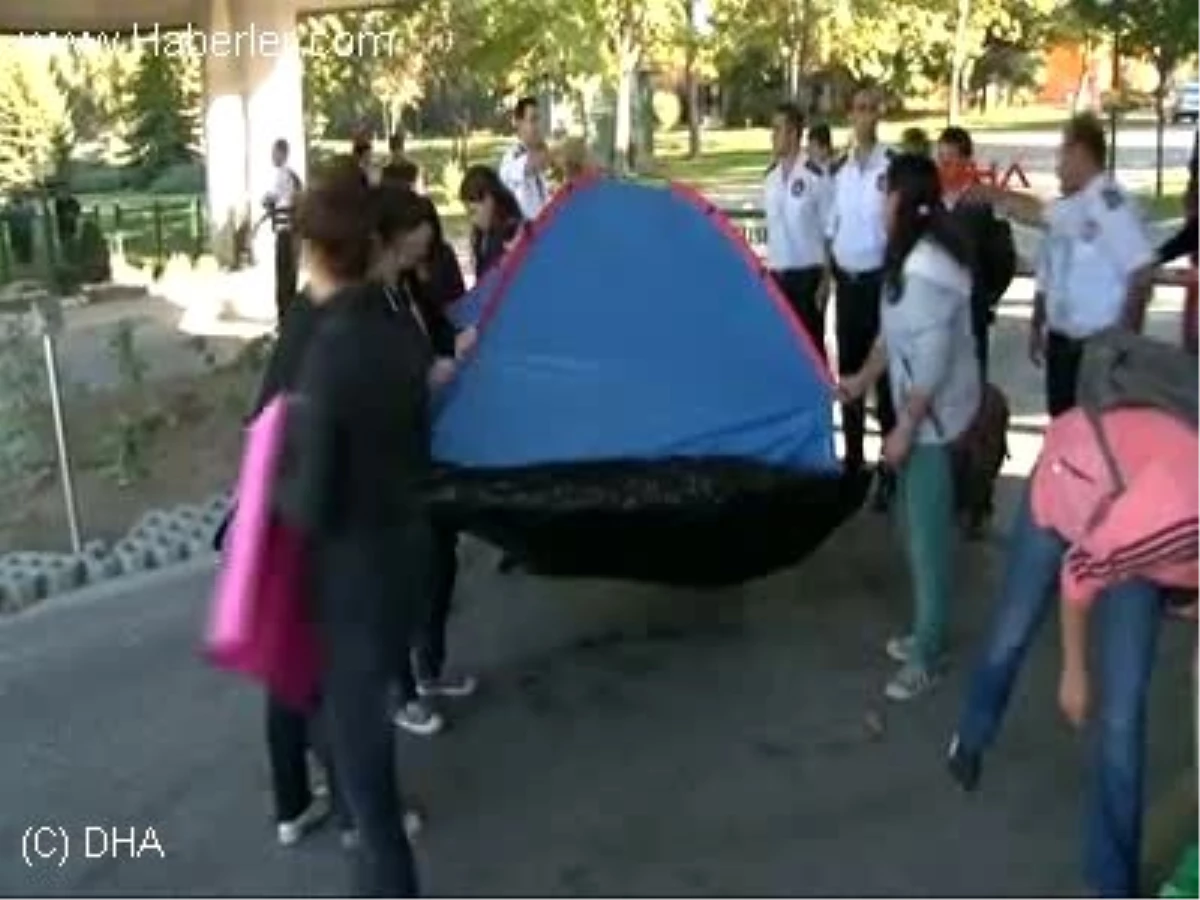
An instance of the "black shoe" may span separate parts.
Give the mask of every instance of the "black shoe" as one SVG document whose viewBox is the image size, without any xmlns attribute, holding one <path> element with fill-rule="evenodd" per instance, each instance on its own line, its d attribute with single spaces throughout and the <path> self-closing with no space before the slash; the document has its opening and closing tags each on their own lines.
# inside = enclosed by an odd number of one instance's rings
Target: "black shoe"
<svg viewBox="0 0 1200 900">
<path fill-rule="evenodd" d="M 954 734 L 947 753 L 947 766 L 951 775 L 959 786 L 966 792 L 974 792 L 978 787 L 981 777 L 982 762 L 981 755 L 970 751 L 961 745 L 958 735 Z"/>
<path fill-rule="evenodd" d="M 891 507 L 895 492 L 895 474 L 885 469 L 880 469 L 876 481 L 876 486 L 872 503 L 872 509 L 878 513 L 887 513 Z"/>
</svg>

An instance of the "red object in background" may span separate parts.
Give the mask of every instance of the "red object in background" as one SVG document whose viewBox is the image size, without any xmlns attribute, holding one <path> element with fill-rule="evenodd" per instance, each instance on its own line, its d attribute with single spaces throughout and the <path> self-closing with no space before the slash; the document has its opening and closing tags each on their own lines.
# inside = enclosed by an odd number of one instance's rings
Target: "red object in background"
<svg viewBox="0 0 1200 900">
<path fill-rule="evenodd" d="M 1032 186 L 1019 162 L 1014 161 L 1003 172 L 995 161 L 987 168 L 983 168 L 972 162 L 963 162 L 943 163 L 939 165 L 943 190 L 948 193 L 958 193 L 975 184 L 989 184 L 1007 188 L 1015 180 L 1021 188 L 1028 189 Z"/>
</svg>

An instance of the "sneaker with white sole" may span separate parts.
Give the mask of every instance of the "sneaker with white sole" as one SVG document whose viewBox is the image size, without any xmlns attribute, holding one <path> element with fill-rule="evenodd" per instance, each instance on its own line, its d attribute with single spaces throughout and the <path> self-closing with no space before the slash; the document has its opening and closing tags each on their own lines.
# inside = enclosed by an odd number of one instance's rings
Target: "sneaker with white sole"
<svg viewBox="0 0 1200 900">
<path fill-rule="evenodd" d="M 432 736 L 440 732 L 444 725 L 443 717 L 424 702 L 414 700 L 403 705 L 394 714 L 393 721 L 396 726 L 414 735 L 425 737 Z"/>
<path fill-rule="evenodd" d="M 887 656 L 893 661 L 903 665 L 914 661 L 916 654 L 916 637 L 910 634 L 889 639 L 885 648 Z M 941 670 L 948 662 L 948 654 L 943 650 L 934 661 L 934 667 Z"/>
<path fill-rule="evenodd" d="M 907 701 L 913 699 L 930 690 L 937 683 L 937 674 L 924 667 L 912 662 L 907 662 L 901 668 L 885 687 L 885 697 L 895 701 Z"/>
<path fill-rule="evenodd" d="M 458 699 L 473 696 L 478 686 L 477 679 L 471 675 L 463 674 L 445 674 L 435 679 L 418 680 L 417 689 L 419 695 L 426 698 L 439 697 Z"/>
<path fill-rule="evenodd" d="M 406 836 L 409 840 L 415 839 L 422 831 L 424 827 L 424 817 L 419 811 L 412 809 L 407 809 L 403 814 L 403 825 Z"/>
<path fill-rule="evenodd" d="M 916 643 L 915 637 L 910 634 L 899 637 L 890 638 L 886 643 L 885 652 L 890 659 L 902 665 L 908 663 L 912 658 L 914 654 Z"/>
<path fill-rule="evenodd" d="M 327 795 L 314 794 L 309 806 L 298 816 L 291 820 L 277 823 L 277 836 L 279 844 L 286 847 L 294 846 L 306 835 L 321 825 L 328 817 L 331 811 L 329 799 Z"/>
</svg>

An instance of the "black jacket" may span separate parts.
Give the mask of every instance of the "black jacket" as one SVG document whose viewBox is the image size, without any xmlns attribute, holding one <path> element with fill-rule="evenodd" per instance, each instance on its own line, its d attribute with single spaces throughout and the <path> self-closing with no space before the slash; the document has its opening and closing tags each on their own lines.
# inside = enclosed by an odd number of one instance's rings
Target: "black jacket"
<svg viewBox="0 0 1200 900">
<path fill-rule="evenodd" d="M 488 231 L 473 229 L 471 235 L 471 247 L 476 279 L 481 280 L 503 257 L 510 242 L 518 236 L 523 227 L 522 222 L 511 222 L 501 228 Z"/>
<path fill-rule="evenodd" d="M 301 364 L 295 386 L 296 405 L 289 412 L 288 431 L 277 493 L 280 511 L 295 525 L 319 540 L 337 540 L 405 525 L 415 516 L 417 486 L 429 469 L 428 373 L 433 360 L 426 339 L 411 316 L 396 316 L 381 299 L 381 288 L 373 284 L 348 287 L 326 303 Z"/>
<path fill-rule="evenodd" d="M 1197 258 L 1198 248 L 1198 228 L 1196 212 L 1192 212 L 1178 232 L 1164 242 L 1158 250 L 1157 256 L 1159 264 L 1167 264 L 1185 255 L 1189 256 L 1194 262 Z"/>
<path fill-rule="evenodd" d="M 973 323 L 977 332 L 983 331 L 994 318 L 994 309 L 1014 278 L 1016 267 L 1016 254 L 1011 228 L 996 216 L 991 204 L 975 202 L 960 202 L 951 209 L 951 216 L 970 243 L 973 261 L 972 270 L 973 280 L 972 305 Z"/>
<path fill-rule="evenodd" d="M 395 316 L 381 300 L 379 285 L 349 286 L 322 306 L 320 319 L 302 363 L 288 416 L 283 459 L 273 498 L 275 511 L 306 536 L 306 561 L 314 615 L 331 680 L 348 671 L 371 671 L 374 678 L 384 677 L 394 664 L 396 648 L 405 646 L 428 601 L 424 587 L 428 526 L 418 492 L 428 472 L 430 439 L 428 373 L 433 360 L 426 340 L 411 316 Z"/>
<path fill-rule="evenodd" d="M 279 333 L 269 358 L 251 413 L 251 418 L 255 417 L 278 393 L 292 389 L 298 377 L 302 361 L 322 311 L 312 303 L 306 291 L 301 291 L 287 307 L 279 326 Z"/>
</svg>

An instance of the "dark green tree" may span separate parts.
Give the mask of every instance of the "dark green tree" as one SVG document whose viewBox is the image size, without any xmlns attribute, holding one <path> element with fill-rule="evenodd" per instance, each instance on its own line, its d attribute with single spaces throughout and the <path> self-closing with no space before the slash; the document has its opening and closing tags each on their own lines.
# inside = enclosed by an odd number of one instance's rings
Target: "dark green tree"
<svg viewBox="0 0 1200 900">
<path fill-rule="evenodd" d="M 158 174 L 170 165 L 188 160 L 191 156 L 196 127 L 192 99 L 188 96 L 183 61 L 161 53 L 143 51 L 128 91 L 130 127 L 128 138 L 129 162 L 139 168 L 148 179 Z"/>
</svg>

